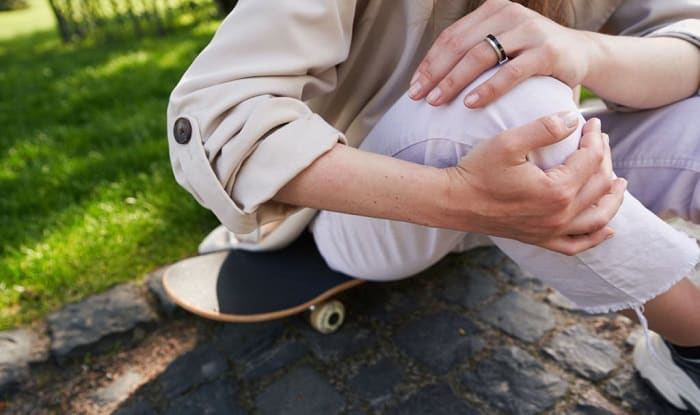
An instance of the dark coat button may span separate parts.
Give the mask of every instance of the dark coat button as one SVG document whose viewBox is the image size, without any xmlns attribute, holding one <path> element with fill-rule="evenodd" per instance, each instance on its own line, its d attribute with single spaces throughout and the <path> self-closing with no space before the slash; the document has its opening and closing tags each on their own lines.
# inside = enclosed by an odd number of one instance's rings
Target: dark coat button
<svg viewBox="0 0 700 415">
<path fill-rule="evenodd" d="M 192 133 L 192 128 L 191 124 L 189 120 L 185 118 L 178 118 L 175 123 L 173 132 L 175 140 L 180 144 L 186 144 L 190 140 Z"/>
</svg>

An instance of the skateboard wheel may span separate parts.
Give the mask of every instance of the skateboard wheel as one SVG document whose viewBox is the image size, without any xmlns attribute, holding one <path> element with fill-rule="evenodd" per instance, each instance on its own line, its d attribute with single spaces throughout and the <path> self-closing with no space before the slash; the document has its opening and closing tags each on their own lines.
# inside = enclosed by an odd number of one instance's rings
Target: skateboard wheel
<svg viewBox="0 0 700 415">
<path fill-rule="evenodd" d="M 313 306 L 310 315 L 310 323 L 313 328 L 319 332 L 325 334 L 329 334 L 337 331 L 344 321 L 345 315 L 345 307 L 339 300 L 333 300 Z"/>
</svg>

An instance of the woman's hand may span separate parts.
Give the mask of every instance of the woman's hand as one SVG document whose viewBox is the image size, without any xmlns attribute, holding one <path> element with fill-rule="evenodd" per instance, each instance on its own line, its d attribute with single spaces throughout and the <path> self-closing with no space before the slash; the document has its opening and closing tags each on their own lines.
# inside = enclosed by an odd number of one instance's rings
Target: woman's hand
<svg viewBox="0 0 700 415">
<path fill-rule="evenodd" d="M 465 97 L 465 105 L 472 108 L 483 107 L 531 76 L 538 75 L 552 76 L 573 87 L 582 83 L 589 68 L 592 43 L 586 32 L 566 28 L 519 4 L 506 0 L 487 0 L 482 6 L 459 20 L 443 31 L 418 67 L 412 79 L 409 94 L 414 100 L 426 97 L 429 103 L 437 106 L 450 101 L 485 71 L 498 63 L 498 55 L 492 46 L 483 39 L 488 34 L 493 34 L 503 46 L 509 58 L 492 77 Z"/>
<path fill-rule="evenodd" d="M 505 132 L 476 146 L 454 167 L 444 169 L 422 165 L 386 156 L 362 151 L 339 144 L 316 160 L 278 192 L 274 200 L 288 204 L 407 222 L 423 225 L 485 234 L 519 240 L 565 254 L 572 255 L 596 246 L 613 234 L 607 226 L 622 202 L 625 184 L 623 179 L 612 180 L 609 146 L 600 131 L 600 122 L 594 119 L 588 122 L 583 131 L 580 147 L 560 166 L 544 171 L 526 159 L 532 150 L 564 140 L 576 130 L 578 115 L 573 116 L 548 116 Z"/>
<path fill-rule="evenodd" d="M 600 120 L 592 119 L 584 127 L 580 147 L 561 165 L 544 171 L 527 160 L 527 154 L 534 149 L 554 143 L 571 134 L 573 125 L 566 125 L 567 117 L 547 116 L 524 126 L 506 131 L 500 135 L 478 145 L 453 168 L 447 170 L 450 182 L 445 218 L 450 227 L 459 228 L 458 221 L 466 221 L 471 229 L 477 232 L 518 240 L 568 255 L 573 255 L 597 245 L 614 234 L 607 225 L 621 205 L 626 185 L 625 179 L 613 179 L 609 146 L 605 134 L 600 133 Z M 465 215 L 465 206 L 470 207 Z"/>
</svg>

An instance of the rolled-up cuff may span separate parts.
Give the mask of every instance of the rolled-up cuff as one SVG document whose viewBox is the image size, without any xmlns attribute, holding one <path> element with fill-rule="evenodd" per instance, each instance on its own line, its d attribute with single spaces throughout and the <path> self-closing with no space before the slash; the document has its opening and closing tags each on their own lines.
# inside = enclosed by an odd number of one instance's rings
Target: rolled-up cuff
<svg viewBox="0 0 700 415">
<path fill-rule="evenodd" d="M 232 198 L 245 214 L 257 213 L 258 223 L 265 223 L 273 219 L 264 217 L 268 215 L 279 216 L 289 210 L 279 206 L 265 208 L 265 204 L 280 205 L 270 201 L 286 184 L 310 165 L 319 157 L 328 151 L 337 143 L 347 143 L 344 135 L 316 114 L 311 114 L 307 117 L 298 119 L 273 132 L 260 142 L 257 147 L 241 166 L 237 173 L 231 194 Z"/>
</svg>

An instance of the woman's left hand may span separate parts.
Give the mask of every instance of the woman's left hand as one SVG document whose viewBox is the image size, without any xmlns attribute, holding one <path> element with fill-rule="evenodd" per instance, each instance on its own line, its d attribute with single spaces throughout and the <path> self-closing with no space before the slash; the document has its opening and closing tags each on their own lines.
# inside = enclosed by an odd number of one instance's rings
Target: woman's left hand
<svg viewBox="0 0 700 415">
<path fill-rule="evenodd" d="M 592 44 L 585 32 L 567 28 L 517 3 L 507 0 L 487 0 L 483 5 L 454 23 L 443 31 L 420 64 L 411 82 L 408 95 L 415 100 L 426 97 L 430 104 L 438 106 L 452 100 L 468 85 L 485 71 L 498 63 L 499 55 L 485 39 L 486 34 L 493 34 L 503 46 L 509 59 L 490 79 L 473 90 L 465 97 L 464 104 L 472 108 L 483 107 L 528 78 L 538 74 L 552 76 L 573 87 L 582 83 L 588 71 L 590 63 L 589 54 Z"/>
</svg>

